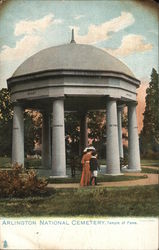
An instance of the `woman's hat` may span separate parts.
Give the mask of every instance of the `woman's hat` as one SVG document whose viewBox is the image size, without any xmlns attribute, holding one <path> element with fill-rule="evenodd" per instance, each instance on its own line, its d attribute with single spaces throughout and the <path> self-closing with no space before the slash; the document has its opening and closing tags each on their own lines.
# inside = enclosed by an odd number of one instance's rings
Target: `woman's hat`
<svg viewBox="0 0 159 250">
<path fill-rule="evenodd" d="M 83 151 L 85 154 L 87 152 L 88 148 L 87 146 Z"/>
<path fill-rule="evenodd" d="M 86 149 L 88 149 L 93 151 L 97 150 L 92 146 L 91 146 Z"/>
</svg>

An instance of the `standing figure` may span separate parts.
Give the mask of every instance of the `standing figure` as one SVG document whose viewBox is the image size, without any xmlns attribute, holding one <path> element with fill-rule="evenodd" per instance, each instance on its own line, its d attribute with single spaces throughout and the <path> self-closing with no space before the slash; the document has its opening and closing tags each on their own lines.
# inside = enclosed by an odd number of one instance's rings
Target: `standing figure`
<svg viewBox="0 0 159 250">
<path fill-rule="evenodd" d="M 92 155 L 91 152 L 93 150 L 89 150 L 89 148 L 86 148 L 83 153 L 84 153 L 81 161 L 82 165 L 82 174 L 80 184 L 80 186 L 86 186 L 90 185 L 90 179 L 91 175 L 90 170 L 90 160 Z"/>
<path fill-rule="evenodd" d="M 97 160 L 97 154 L 94 150 L 92 153 L 92 155 L 90 161 L 90 167 L 91 175 L 91 179 L 90 184 L 93 185 L 97 185 L 97 178 L 98 170 L 97 172 L 98 168 L 100 171 L 100 167 Z"/>
<path fill-rule="evenodd" d="M 72 154 L 70 161 L 71 171 L 72 178 L 73 177 L 75 177 L 75 167 L 77 164 L 77 156 L 76 158 L 75 154 Z"/>
</svg>

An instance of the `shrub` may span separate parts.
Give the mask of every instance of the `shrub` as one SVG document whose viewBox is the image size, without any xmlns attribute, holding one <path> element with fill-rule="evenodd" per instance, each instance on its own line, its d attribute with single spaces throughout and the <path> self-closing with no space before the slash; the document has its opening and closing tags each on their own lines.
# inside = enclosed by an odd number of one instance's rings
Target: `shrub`
<svg viewBox="0 0 159 250">
<path fill-rule="evenodd" d="M 45 178 L 38 178 L 36 172 L 32 170 L 27 171 L 21 166 L 23 165 L 18 165 L 17 163 L 13 165 L 11 170 L 1 170 L 0 173 L 0 197 L 27 197 L 27 196 L 43 194 L 47 191 L 46 190 L 45 188 L 47 184 L 47 182 Z"/>
</svg>

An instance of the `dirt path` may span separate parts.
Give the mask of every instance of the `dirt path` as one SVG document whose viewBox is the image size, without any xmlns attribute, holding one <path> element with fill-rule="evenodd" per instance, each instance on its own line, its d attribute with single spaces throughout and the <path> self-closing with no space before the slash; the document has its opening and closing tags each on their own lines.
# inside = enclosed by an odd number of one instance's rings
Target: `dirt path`
<svg viewBox="0 0 159 250">
<path fill-rule="evenodd" d="M 144 174 L 148 176 L 148 178 L 141 179 L 135 180 L 124 181 L 114 182 L 102 182 L 98 183 L 99 185 L 95 187 L 114 187 L 121 186 L 119 187 L 128 186 L 144 185 L 148 185 L 159 184 L 159 174 Z M 68 183 L 66 184 L 48 184 L 48 187 L 61 188 L 81 188 L 79 184 L 80 183 Z M 126 173 L 123 175 L 130 176 L 143 176 L 143 173 Z"/>
</svg>

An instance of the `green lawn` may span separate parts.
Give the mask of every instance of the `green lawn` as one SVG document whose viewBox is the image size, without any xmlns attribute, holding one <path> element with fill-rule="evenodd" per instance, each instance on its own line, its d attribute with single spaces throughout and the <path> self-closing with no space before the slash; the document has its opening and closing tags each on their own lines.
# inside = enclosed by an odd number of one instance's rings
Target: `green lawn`
<svg viewBox="0 0 159 250">
<path fill-rule="evenodd" d="M 159 169 L 155 168 L 157 169 L 146 168 L 142 168 L 141 174 L 142 173 L 146 173 L 159 174 Z"/>
<path fill-rule="evenodd" d="M 33 168 L 37 169 L 35 168 L 40 168 L 42 167 L 41 160 L 39 159 L 25 159 L 25 167 L 28 168 Z M 7 157 L 0 157 L 0 168 L 7 168 L 9 167 L 10 169 L 11 165 L 11 158 Z"/>
<path fill-rule="evenodd" d="M 144 186 L 112 188 L 101 187 L 95 188 L 96 187 L 91 187 L 75 189 L 57 189 L 54 194 L 54 189 L 49 189 L 53 191 L 50 197 L 36 197 L 20 199 L 0 199 L 0 216 L 4 217 L 11 216 L 15 217 L 22 216 L 89 216 L 159 216 L 159 185 L 153 185 L 151 186 Z"/>
<path fill-rule="evenodd" d="M 22 216 L 89 216 L 159 216 L 159 185 L 154 185 L 150 186 L 122 187 L 116 187 L 112 188 L 108 187 L 90 187 L 75 189 L 48 189 L 51 194 L 41 197 L 32 197 L 21 199 L 20 198 L 4 199 L 0 199 L 0 216 L 11 216 L 15 217 Z M 159 173 L 154 170 L 147 168 L 142 169 L 143 176 L 139 177 L 120 175 L 122 176 L 104 176 L 100 174 L 98 177 L 98 182 L 107 181 L 105 182 L 114 181 L 118 181 L 129 180 L 147 177 L 145 173 Z M 69 182 L 79 183 L 80 179 L 80 175 L 78 171 L 78 175 L 74 178 L 60 179 L 52 179 L 48 182 L 59 183 L 71 183 Z M 10 160 L 9 158 L 4 158 L 0 157 L 0 166 L 6 168 Z M 157 161 L 147 160 L 141 163 L 144 165 L 151 163 L 156 165 Z M 35 161 L 35 166 L 37 166 L 37 161 Z"/>
<path fill-rule="evenodd" d="M 141 162 L 141 166 L 154 166 L 159 167 L 159 158 L 158 160 L 154 159 L 156 160 L 151 159 L 151 160 L 146 159 L 142 159 Z"/>
<path fill-rule="evenodd" d="M 0 168 L 12 167 L 11 166 L 11 158 L 7 157 L 0 157 Z"/>
</svg>

